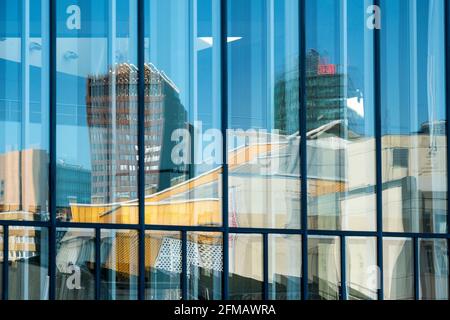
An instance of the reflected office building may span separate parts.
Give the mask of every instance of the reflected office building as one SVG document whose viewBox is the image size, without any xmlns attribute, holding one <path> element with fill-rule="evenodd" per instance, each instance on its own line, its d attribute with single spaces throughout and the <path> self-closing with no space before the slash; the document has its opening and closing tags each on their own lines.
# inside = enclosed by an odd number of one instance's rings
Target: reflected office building
<svg viewBox="0 0 450 320">
<path fill-rule="evenodd" d="M 119 300 L 309 300 L 449 300 L 448 128 L 447 61 L 445 0 L 380 0 L 383 28 L 374 30 L 367 26 L 368 1 L 288 0 L 262 1 L 227 0 L 226 13 L 219 0 L 59 0 L 0 1 L 0 275 L 0 299 Z M 68 7 L 81 13 L 80 20 L 67 20 Z M 220 29 L 222 17 L 226 18 L 227 31 Z"/>
<path fill-rule="evenodd" d="M 90 151 L 92 167 L 92 204 L 105 204 L 137 199 L 137 129 L 138 85 L 137 78 L 138 74 L 135 66 L 131 64 L 119 64 L 110 70 L 108 75 L 97 76 L 88 78 L 87 83 L 87 118 L 90 142 Z M 171 139 L 171 135 L 176 129 L 183 128 L 186 123 L 186 111 L 179 99 L 179 90 L 176 86 L 164 73 L 159 71 L 151 64 L 145 64 L 145 131 L 144 138 L 146 142 L 145 157 L 145 174 L 148 185 L 146 193 L 153 193 L 170 187 L 172 182 L 185 173 L 186 169 L 171 162 L 171 152 L 175 144 Z"/>
</svg>

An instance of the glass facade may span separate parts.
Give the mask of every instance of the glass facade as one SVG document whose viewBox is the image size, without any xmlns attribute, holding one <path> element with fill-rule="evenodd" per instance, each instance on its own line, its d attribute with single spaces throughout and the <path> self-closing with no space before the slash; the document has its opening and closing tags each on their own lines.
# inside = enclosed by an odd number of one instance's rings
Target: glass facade
<svg viewBox="0 0 450 320">
<path fill-rule="evenodd" d="M 450 71 L 450 2 L 443 0 L 87 0 L 0 0 L 0 299 L 31 300 L 262 300 L 342 300 L 449 299 L 449 210 L 448 195 Z"/>
</svg>

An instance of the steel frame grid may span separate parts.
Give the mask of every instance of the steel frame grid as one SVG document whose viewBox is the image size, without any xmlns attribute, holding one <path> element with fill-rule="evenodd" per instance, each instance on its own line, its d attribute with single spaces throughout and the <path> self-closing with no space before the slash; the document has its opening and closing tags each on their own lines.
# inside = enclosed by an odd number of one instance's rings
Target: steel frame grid
<svg viewBox="0 0 450 320">
<path fill-rule="evenodd" d="M 260 235 L 263 243 L 263 278 L 268 280 L 268 236 L 273 235 L 300 235 L 303 243 L 303 238 L 305 233 L 303 229 L 271 229 L 249 228 L 227 228 L 222 227 L 181 226 L 165 225 L 144 225 L 144 231 L 179 231 L 182 239 L 182 262 L 181 287 L 183 300 L 188 299 L 187 284 L 187 233 L 192 232 L 213 232 L 233 234 L 251 234 Z M 55 227 L 55 232 L 59 229 L 95 229 L 95 272 L 96 276 L 95 281 L 95 295 L 96 299 L 101 299 L 101 282 L 100 275 L 101 263 L 100 259 L 101 253 L 100 243 L 101 237 L 101 230 L 134 230 L 141 233 L 141 228 L 140 224 L 109 224 L 60 222 L 56 222 Z M 322 236 L 331 236 L 338 237 L 340 245 L 340 266 L 341 276 L 339 296 L 341 300 L 347 299 L 346 276 L 346 252 L 345 243 L 348 237 L 369 237 L 376 238 L 379 232 L 373 231 L 354 231 L 332 230 L 308 230 L 308 235 L 313 237 Z M 446 239 L 450 243 L 450 234 L 417 233 L 383 232 L 380 238 L 405 238 L 413 240 L 414 248 L 414 269 L 415 297 L 418 297 L 418 264 L 418 241 L 421 239 Z M 8 246 L 9 227 L 33 227 L 50 229 L 52 227 L 50 222 L 39 222 L 39 223 L 19 221 L 0 221 L 0 225 L 3 227 L 4 241 L 4 248 Z M 2 274 L 3 280 L 3 285 L 2 296 L 3 300 L 7 300 L 8 296 L 8 268 L 4 266 Z M 264 300 L 270 299 L 269 291 L 270 287 L 269 283 L 264 280 L 263 287 L 263 294 Z M 4 249 L 3 253 L 4 261 L 8 260 L 8 251 Z M 227 277 L 225 273 L 222 273 L 222 280 Z M 55 285 L 55 279 L 49 283 Z M 145 283 L 138 283 L 138 286 L 145 285 Z M 53 259 L 49 254 L 49 261 Z M 302 269 L 305 264 L 302 260 Z M 302 300 L 305 300 L 302 295 Z M 139 300 L 141 300 L 138 293 Z"/>
<path fill-rule="evenodd" d="M 219 227 L 163 225 L 145 225 L 145 186 L 144 147 L 145 83 L 144 74 L 139 71 L 138 90 L 139 94 L 138 107 L 139 120 L 138 125 L 139 167 L 138 175 L 139 213 L 139 224 L 76 223 L 56 221 L 56 57 L 56 0 L 49 0 L 49 26 L 49 66 L 50 70 L 49 87 L 49 127 L 50 156 L 49 167 L 49 205 L 50 217 L 48 221 L 13 221 L 1 220 L 0 224 L 3 228 L 3 261 L 8 262 L 9 228 L 14 226 L 46 228 L 48 232 L 49 254 L 48 258 L 49 290 L 49 299 L 54 301 L 56 290 L 56 233 L 58 228 L 83 228 L 95 230 L 95 298 L 101 299 L 100 259 L 101 253 L 101 229 L 136 230 L 139 235 L 139 265 L 138 300 L 145 300 L 145 231 L 180 231 L 182 242 L 182 273 L 181 277 L 182 299 L 188 299 L 187 276 L 187 232 L 220 232 L 223 236 L 222 300 L 228 299 L 228 281 L 229 273 L 228 240 L 229 234 L 258 234 L 262 236 L 263 248 L 263 298 L 269 300 L 268 265 L 269 235 L 301 235 L 302 258 L 301 299 L 308 300 L 308 259 L 307 248 L 308 236 L 334 236 L 340 238 L 340 266 L 341 272 L 340 299 L 347 300 L 346 275 L 346 241 L 348 237 L 372 237 L 377 239 L 377 262 L 380 273 L 380 288 L 378 292 L 378 300 L 384 300 L 383 283 L 383 238 L 407 238 L 413 240 L 414 274 L 414 299 L 420 299 L 419 267 L 420 239 L 447 239 L 448 256 L 450 253 L 450 201 L 447 201 L 447 233 L 384 232 L 382 226 L 381 107 L 381 97 L 380 30 L 374 29 L 374 82 L 375 104 L 376 177 L 377 229 L 373 231 L 326 230 L 308 229 L 307 222 L 307 179 L 301 179 L 301 229 L 247 228 L 236 228 L 228 226 L 228 173 L 226 149 L 226 131 L 228 127 L 228 86 L 227 31 L 227 0 L 221 0 L 220 26 L 221 32 L 220 50 L 221 54 L 221 126 L 224 139 L 223 150 L 222 199 L 222 209 L 223 225 Z M 450 98 L 450 0 L 445 0 L 445 22 L 446 118 L 450 118 L 449 102 Z M 299 114 L 300 136 L 306 136 L 306 80 L 304 59 L 300 59 Z M 138 0 L 138 13 L 137 17 L 138 29 L 138 62 L 139 70 L 144 70 L 145 57 L 144 52 L 144 0 Z M 300 57 L 306 57 L 305 24 L 305 0 L 299 0 L 299 39 Z M 301 139 L 300 148 L 300 165 L 301 177 L 307 177 L 306 139 Z M 1 276 L 3 281 L 2 300 L 8 300 L 9 276 L 8 263 L 4 263 Z M 447 168 L 450 167 L 450 148 L 447 147 Z M 448 120 L 446 126 L 447 142 L 450 129 L 450 124 Z M 447 193 L 450 188 L 450 176 L 447 174 Z M 374 0 L 372 4 L 380 6 L 380 0 Z"/>
</svg>

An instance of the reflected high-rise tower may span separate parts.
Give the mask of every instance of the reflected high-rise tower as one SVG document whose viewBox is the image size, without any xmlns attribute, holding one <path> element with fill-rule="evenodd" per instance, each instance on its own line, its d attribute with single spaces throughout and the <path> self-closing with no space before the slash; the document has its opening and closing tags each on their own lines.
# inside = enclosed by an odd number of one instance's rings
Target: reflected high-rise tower
<svg viewBox="0 0 450 320">
<path fill-rule="evenodd" d="M 109 70 L 109 74 L 89 77 L 87 83 L 87 117 L 89 129 L 91 162 L 92 168 L 92 203 L 107 203 L 137 199 L 138 149 L 137 145 L 138 123 L 138 70 L 134 65 L 123 63 Z M 186 111 L 180 101 L 178 88 L 164 73 L 159 71 L 152 64 L 145 64 L 145 71 L 145 157 L 146 193 L 150 194 L 170 186 L 171 180 L 182 174 L 185 170 L 173 164 L 170 158 L 170 153 L 174 144 L 171 140 L 171 134 L 175 129 L 184 127 L 186 122 Z"/>
<path fill-rule="evenodd" d="M 348 75 L 339 70 L 339 65 L 327 63 L 326 59 L 319 54 L 316 50 L 310 50 L 307 54 L 305 59 L 306 89 L 307 101 L 306 99 L 307 115 L 307 131 L 315 129 L 331 123 L 338 120 L 345 119 L 348 129 L 357 132 L 364 127 L 364 120 L 361 114 L 363 111 L 363 98 L 359 90 L 355 88 L 351 79 Z M 275 86 L 275 128 L 286 134 L 292 134 L 298 131 L 299 121 L 299 76 L 298 67 L 279 76 Z"/>
</svg>

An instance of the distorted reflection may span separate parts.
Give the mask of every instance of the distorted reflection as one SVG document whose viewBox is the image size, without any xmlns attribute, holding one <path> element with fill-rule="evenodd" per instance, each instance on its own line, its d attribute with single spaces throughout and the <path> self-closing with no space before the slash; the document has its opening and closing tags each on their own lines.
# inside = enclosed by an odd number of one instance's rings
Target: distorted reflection
<svg viewBox="0 0 450 320">
<path fill-rule="evenodd" d="M 138 233 L 134 230 L 101 230 L 101 254 L 100 258 L 101 286 L 100 290 L 101 298 L 107 300 L 136 300 L 138 296 Z"/>
<path fill-rule="evenodd" d="M 182 245 L 179 232 L 161 231 L 146 231 L 146 299 L 171 300 L 177 300 L 181 299 L 182 255 Z M 187 283 L 187 299 L 192 300 L 219 300 L 222 296 L 222 272 L 223 268 L 222 261 L 222 233 L 200 232 L 189 232 L 187 235 L 186 251 Z"/>
<path fill-rule="evenodd" d="M 231 228 L 258 228 L 331 230 L 375 231 L 377 209 L 382 213 L 383 231 L 434 233 L 447 233 L 447 158 L 444 0 L 383 0 L 383 26 L 380 32 L 381 119 L 375 121 L 374 32 L 366 27 L 366 8 L 372 1 L 305 0 L 305 21 L 300 21 L 299 1 L 281 0 L 227 0 L 227 30 L 221 30 L 221 0 L 144 0 L 143 69 L 138 70 L 138 0 L 56 0 L 56 78 L 56 146 L 56 176 L 55 191 L 57 220 L 78 223 L 138 224 L 139 204 L 144 205 L 144 224 L 163 226 L 222 226 L 224 216 Z M 49 0 L 0 1 L 0 220 L 49 221 L 49 92 Z M 96 296 L 95 280 L 100 281 L 101 299 L 136 299 L 138 295 L 138 232 L 118 229 L 102 231 L 98 240 L 93 229 L 56 229 L 56 299 L 92 299 Z M 228 277 L 230 299 L 259 299 L 263 297 L 263 235 L 234 233 L 225 240 L 220 232 L 187 232 L 187 299 L 206 300 L 222 298 L 222 276 Z M 311 299 L 377 299 L 376 239 L 372 237 L 346 237 L 345 243 L 332 236 L 310 236 L 308 240 L 308 286 Z M 448 299 L 448 244 L 446 239 L 419 239 L 419 257 L 414 256 L 413 238 L 385 238 L 383 242 L 383 280 L 385 299 L 414 299 L 414 257 L 419 261 L 420 299 Z M 35 227 L 9 227 L 9 248 L 4 248 L 3 229 L 0 225 L 0 249 L 7 251 L 8 260 L 0 253 L 0 270 L 9 270 L 9 297 L 13 299 L 47 299 L 49 294 L 47 229 Z M 181 300 L 182 252 L 180 231 L 145 231 L 145 299 Z M 269 235 L 268 260 L 268 294 L 270 299 L 300 299 L 302 239 L 299 235 Z M 228 92 L 221 92 L 222 76 L 221 38 L 227 41 Z M 307 225 L 301 225 L 301 178 L 307 184 Z M 382 171 L 382 209 L 376 207 L 376 165 Z M 138 90 L 140 74 L 144 83 L 144 119 L 139 119 Z M 381 163 L 376 164 L 375 126 L 381 126 Z M 306 136 L 300 136 L 301 102 L 306 105 Z M 300 24 L 306 27 L 306 53 L 300 53 Z M 67 21 L 67 6 L 79 8 L 79 20 Z M 138 120 L 143 120 L 144 151 L 138 148 Z M 341 262 L 346 259 L 346 283 L 341 284 Z M 300 76 L 304 71 L 306 96 L 301 98 Z M 229 261 L 223 261 L 223 244 L 229 248 Z M 95 240 L 101 244 L 100 257 L 95 257 Z M 301 161 L 306 161 L 306 176 L 300 176 Z M 306 155 L 300 156 L 301 141 L 306 142 Z M 144 156 L 144 168 L 138 168 L 140 151 Z M 138 187 L 143 185 L 144 199 L 138 199 Z M 223 199 L 227 200 L 228 215 L 223 215 Z M 223 177 L 223 158 L 226 162 L 228 177 Z M 228 263 L 229 275 L 223 275 L 223 263 Z M 226 95 L 227 106 L 221 106 L 222 94 Z M 340 257 L 341 244 L 346 250 L 346 257 Z M 347 297 L 339 296 L 345 285 Z M 98 267 L 101 279 L 94 279 Z"/>
<path fill-rule="evenodd" d="M 48 90 L 49 74 L 49 67 L 47 63 L 49 52 L 48 24 L 49 0 L 37 0 L 35 1 L 0 1 L 0 166 L 0 220 L 48 220 L 48 201 L 49 197 L 48 186 L 49 150 L 49 94 Z"/>
<path fill-rule="evenodd" d="M 65 300 L 90 300 L 95 298 L 95 231 L 91 229 L 57 229 L 57 234 L 56 277 L 56 299 Z"/>
<path fill-rule="evenodd" d="M 146 257 L 145 261 L 146 279 L 146 299 L 151 300 L 180 300 L 182 295 L 181 290 L 181 246 L 180 232 L 160 231 L 146 231 L 145 236 L 145 243 Z"/>
<path fill-rule="evenodd" d="M 8 269 L 8 298 L 11 300 L 47 300 L 49 296 L 48 257 L 48 233 L 46 228 L 9 226 Z"/>
<path fill-rule="evenodd" d="M 223 268 L 222 255 L 222 233 L 192 232 L 188 233 L 187 252 L 188 299 L 199 300 L 219 300 L 222 296 L 222 274 Z"/>
<path fill-rule="evenodd" d="M 365 10 L 365 1 L 346 1 L 310 0 L 306 3 L 306 24 L 309 31 L 306 35 L 307 50 L 305 59 L 306 85 L 306 103 L 308 198 L 308 227 L 313 229 L 364 230 L 375 230 L 376 207 L 375 202 L 375 162 L 373 69 L 373 32 L 366 28 Z"/>
<path fill-rule="evenodd" d="M 413 245 L 411 239 L 401 238 L 385 238 L 383 241 L 383 263 L 384 295 L 384 299 L 389 300 L 409 300 L 414 299 L 414 276 Z"/>
<path fill-rule="evenodd" d="M 422 232 L 443 233 L 447 231 L 446 221 L 447 211 L 447 148 L 446 127 L 445 78 L 444 33 L 444 1 L 412 1 L 380 1 L 384 7 L 385 21 L 381 33 L 382 135 L 383 203 L 383 226 L 386 231 L 403 232 Z M 402 20 L 397 18 L 401 11 Z"/>
<path fill-rule="evenodd" d="M 419 273 L 420 291 L 420 299 L 429 300 L 448 300 L 448 286 L 449 284 L 448 279 L 449 275 L 447 243 L 446 239 L 419 239 L 419 250 L 420 254 L 419 261 L 420 275 Z"/>
<path fill-rule="evenodd" d="M 308 280 L 309 298 L 313 300 L 337 300 L 339 299 L 341 275 L 340 264 L 340 241 L 338 237 L 331 237 L 321 236 L 319 237 L 310 237 L 308 240 Z"/>
<path fill-rule="evenodd" d="M 56 60 L 57 106 L 56 193 L 57 219 L 65 221 L 80 222 L 137 223 L 137 206 L 128 203 L 137 199 L 138 156 L 137 143 L 137 32 L 137 0 L 101 0 L 97 1 L 77 0 L 70 3 L 80 9 L 80 22 L 73 25 L 67 21 L 66 10 L 69 4 L 63 0 L 56 3 L 57 62 Z M 118 212 L 122 204 L 127 208 L 126 212 Z"/>
<path fill-rule="evenodd" d="M 297 235 L 269 235 L 268 244 L 269 244 L 268 251 L 268 261 L 269 299 L 278 300 L 299 300 L 301 297 L 301 267 L 302 263 L 301 258 L 301 236 Z"/>
<path fill-rule="evenodd" d="M 299 75 L 298 71 L 299 57 L 299 9 L 297 1 L 245 1 L 233 0 L 228 2 L 228 36 L 242 38 L 228 44 L 228 118 L 227 155 L 229 170 L 228 184 L 229 212 L 229 225 L 235 227 L 250 227 L 296 229 L 300 227 L 300 191 L 299 170 L 300 166 L 299 149 Z"/>
<path fill-rule="evenodd" d="M 380 277 L 379 270 L 377 266 L 376 255 L 376 238 L 356 237 L 349 237 L 345 239 L 346 253 L 346 271 L 347 283 L 345 284 L 347 287 L 347 298 L 351 300 L 373 300 L 377 299 L 377 290 L 379 287 L 379 281 Z"/>
<path fill-rule="evenodd" d="M 220 105 L 220 0 L 179 1 L 175 0 L 145 0 L 145 61 L 151 68 L 145 72 L 151 83 L 146 104 L 145 135 L 145 178 L 146 210 L 145 223 L 150 224 L 181 225 L 222 225 L 220 184 L 218 180 L 220 176 L 222 161 L 216 161 L 222 156 L 220 131 L 222 115 Z M 238 41 L 239 38 L 228 38 L 229 42 Z M 212 151 L 208 153 L 208 145 Z"/>
<path fill-rule="evenodd" d="M 262 236 L 255 234 L 229 234 L 229 300 L 261 300 L 263 296 L 263 263 L 262 240 Z"/>
</svg>

